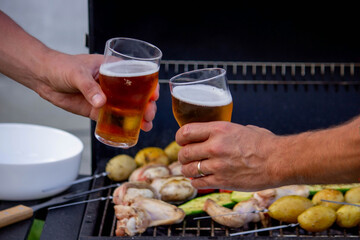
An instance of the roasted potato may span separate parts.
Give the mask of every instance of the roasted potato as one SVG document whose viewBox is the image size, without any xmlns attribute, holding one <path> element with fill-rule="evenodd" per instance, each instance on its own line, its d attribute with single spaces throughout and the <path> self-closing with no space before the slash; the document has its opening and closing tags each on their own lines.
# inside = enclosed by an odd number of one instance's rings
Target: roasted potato
<svg viewBox="0 0 360 240">
<path fill-rule="evenodd" d="M 348 190 L 345 194 L 344 198 L 346 202 L 352 203 L 356 203 L 360 202 L 360 187 L 355 187 L 357 188 L 352 188 Z"/>
<path fill-rule="evenodd" d="M 164 150 L 169 159 L 169 163 L 171 163 L 177 161 L 178 157 L 178 153 L 181 148 L 181 146 L 176 143 L 178 142 L 174 141 L 173 140 Z"/>
<path fill-rule="evenodd" d="M 164 150 L 158 147 L 148 147 L 141 149 L 135 156 L 135 161 L 138 167 L 139 166 L 140 167 L 149 164 L 161 164 L 168 165 L 169 163 L 169 159 Z"/>
<path fill-rule="evenodd" d="M 313 204 L 310 199 L 309 199 L 305 197 L 294 195 L 288 195 L 290 196 L 285 196 L 278 199 L 273 203 L 271 204 L 269 208 L 268 207 L 270 217 L 271 217 L 277 220 L 289 223 L 296 223 L 298 215 L 299 215 L 307 209 L 313 206 Z"/>
<path fill-rule="evenodd" d="M 357 226 L 360 222 L 360 207 L 348 205 L 342 205 L 336 212 L 336 223 L 341 227 L 347 228 L 351 228 Z M 360 204 L 360 203 L 356 203 L 359 204 Z"/>
<path fill-rule="evenodd" d="M 137 166 L 134 159 L 130 156 L 125 154 L 121 154 L 114 157 L 109 160 L 106 165 L 105 170 L 107 173 L 108 171 L 108 176 L 111 180 L 116 181 L 123 181 L 127 179 L 130 175 L 136 168 Z"/>
<path fill-rule="evenodd" d="M 340 191 L 333 189 L 323 189 L 315 194 L 312 199 L 313 204 L 316 205 L 321 205 L 330 207 L 334 209 L 335 211 L 343 205 L 339 204 L 320 201 L 323 199 L 324 200 L 329 200 L 343 202 L 344 200 L 344 195 Z"/>
<path fill-rule="evenodd" d="M 325 230 L 332 226 L 336 219 L 336 213 L 334 209 L 333 208 L 322 205 L 317 205 L 309 208 L 299 215 L 297 219 L 299 223 L 302 228 L 310 232 L 320 232 Z"/>
</svg>

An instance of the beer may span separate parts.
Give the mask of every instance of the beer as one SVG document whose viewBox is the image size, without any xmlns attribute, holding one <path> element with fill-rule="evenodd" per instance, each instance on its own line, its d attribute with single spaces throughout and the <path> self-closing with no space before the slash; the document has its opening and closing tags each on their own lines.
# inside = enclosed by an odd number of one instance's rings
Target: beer
<svg viewBox="0 0 360 240">
<path fill-rule="evenodd" d="M 173 113 L 177 122 L 181 126 L 191 122 L 225 121 L 231 121 L 232 111 L 233 105 L 232 98 L 229 92 L 225 90 L 208 85 L 202 84 L 195 85 L 186 85 L 174 87 L 172 91 L 172 101 Z"/>
<path fill-rule="evenodd" d="M 102 64 L 99 73 L 100 85 L 107 98 L 106 103 L 100 111 L 98 120 L 95 132 L 95 136 L 104 143 L 113 146 L 127 148 L 136 145 L 145 108 L 158 83 L 158 65 L 152 62 L 139 61 L 135 60 L 129 60 Z"/>
</svg>

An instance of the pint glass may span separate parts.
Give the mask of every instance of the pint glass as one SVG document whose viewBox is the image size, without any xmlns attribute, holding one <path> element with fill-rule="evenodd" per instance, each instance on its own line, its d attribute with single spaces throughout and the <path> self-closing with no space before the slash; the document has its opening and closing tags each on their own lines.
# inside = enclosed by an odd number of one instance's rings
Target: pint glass
<svg viewBox="0 0 360 240">
<path fill-rule="evenodd" d="M 174 116 L 180 127 L 191 122 L 225 121 L 231 121 L 232 112 L 233 106 L 232 97 L 227 84 L 226 71 L 221 68 L 206 68 L 183 73 L 176 76 L 170 79 L 170 89 L 172 97 L 172 107 Z"/>
<path fill-rule="evenodd" d="M 106 104 L 101 108 L 97 122 L 95 133 L 95 137 L 101 142 L 112 147 L 127 148 L 136 145 L 145 108 L 158 83 L 158 74 L 162 53 L 156 46 L 140 40 L 127 38 L 115 38 L 107 40 L 104 53 L 105 56 L 104 61 L 100 68 L 99 75 L 99 79 L 100 85 L 107 98 Z"/>
</svg>

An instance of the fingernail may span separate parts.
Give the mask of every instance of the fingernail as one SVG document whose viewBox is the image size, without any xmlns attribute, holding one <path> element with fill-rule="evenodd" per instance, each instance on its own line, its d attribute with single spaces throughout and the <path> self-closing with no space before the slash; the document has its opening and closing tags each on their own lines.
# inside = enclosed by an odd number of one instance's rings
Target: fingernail
<svg viewBox="0 0 360 240">
<path fill-rule="evenodd" d="M 99 94 L 95 94 L 92 98 L 92 105 L 95 106 L 95 107 L 100 105 L 101 104 L 103 99 L 101 95 Z"/>
</svg>

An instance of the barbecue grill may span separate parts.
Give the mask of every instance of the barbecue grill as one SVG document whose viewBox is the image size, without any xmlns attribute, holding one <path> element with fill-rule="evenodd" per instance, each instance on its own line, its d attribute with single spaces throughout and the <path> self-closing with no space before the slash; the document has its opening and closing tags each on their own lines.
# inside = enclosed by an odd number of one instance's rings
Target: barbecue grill
<svg viewBox="0 0 360 240">
<path fill-rule="evenodd" d="M 140 149 L 151 146 L 164 147 L 174 139 L 178 126 L 172 115 L 171 98 L 168 81 L 172 76 L 185 71 L 208 67 L 221 67 L 226 69 L 234 104 L 232 121 L 244 125 L 251 124 L 266 128 L 277 134 L 291 134 L 314 129 L 324 128 L 345 122 L 360 113 L 360 61 L 359 37 L 356 33 L 356 13 L 351 12 L 355 7 L 348 6 L 346 17 L 336 18 L 342 11 L 340 6 L 330 9 L 316 8 L 313 4 L 309 7 L 304 5 L 295 7 L 303 11 L 294 12 L 291 8 L 262 5 L 258 6 L 242 2 L 236 7 L 224 4 L 214 6 L 210 4 L 201 11 L 188 5 L 179 3 L 169 11 L 159 11 L 159 6 L 147 6 L 143 8 L 135 4 L 118 1 L 101 1 L 89 0 L 89 32 L 87 42 L 90 52 L 102 54 L 107 39 L 120 36 L 138 38 L 154 44 L 162 50 L 164 55 L 159 74 L 160 90 L 160 98 L 157 103 L 158 109 L 152 132 L 141 132 L 138 144 L 134 147 L 127 150 L 116 149 L 102 144 L 92 137 L 92 174 L 103 172 L 107 161 L 113 156 L 122 153 L 134 156 Z M 113 188 L 89 195 L 88 199 L 96 199 L 103 196 L 103 200 L 51 211 L 47 214 L 42 239 L 118 239 L 114 233 L 116 221 L 112 202 L 110 198 Z M 230 234 L 239 231 L 262 228 L 262 223 L 251 223 L 246 228 L 234 229 L 222 226 L 211 220 L 195 220 L 187 216 L 181 224 L 148 228 L 146 232 L 133 238 L 124 237 L 124 239 L 211 239 L 222 239 L 229 238 Z M 317 234 L 307 232 L 298 227 L 275 230 L 245 235 L 244 238 L 261 239 L 276 238 L 343 238 L 352 239 L 360 237 L 360 228 L 344 229 L 335 226 L 328 230 Z M 112 184 L 108 178 L 99 178 L 90 183 L 90 190 Z M 284 224 L 271 219 L 270 226 L 276 226 Z M 96 124 L 91 122 L 91 136 Z M 87 184 L 81 186 L 83 190 L 88 188 Z"/>
<path fill-rule="evenodd" d="M 110 148 L 92 139 L 94 173 L 103 172 L 105 165 L 111 156 L 122 153 L 133 155 L 143 147 L 154 146 L 164 147 L 173 140 L 178 127 L 176 122 L 172 120 L 171 103 L 168 84 L 169 77 L 181 72 L 204 67 L 221 67 L 226 69 L 231 91 L 234 97 L 234 116 L 233 121 L 238 123 L 260 125 L 280 134 L 287 134 L 334 125 L 342 122 L 356 115 L 360 105 L 359 85 L 360 64 L 354 63 L 319 63 L 297 62 L 252 62 L 163 60 L 161 67 L 160 81 L 161 97 L 158 104 L 161 117 L 156 117 L 154 128 L 151 133 L 143 133 L 137 146 L 128 150 L 122 150 Z M 231 233 L 242 231 L 246 229 L 259 229 L 263 227 L 261 223 L 251 223 L 247 228 L 233 229 L 222 226 L 211 220 L 192 220 L 193 216 L 188 216 L 182 223 L 174 225 L 150 228 L 138 238 L 143 239 L 156 237 L 162 239 L 177 239 L 182 237 L 186 239 L 210 238 L 214 237 L 218 239 L 229 237 Z M 80 239 L 92 239 L 88 236 L 113 237 L 116 223 L 112 201 L 108 197 L 112 195 L 112 190 L 107 190 L 90 197 L 94 199 L 104 196 L 104 201 L 89 203 L 86 208 L 80 232 Z M 344 229 L 335 227 L 321 233 L 310 233 L 298 227 L 255 233 L 245 237 L 258 238 L 293 238 L 324 237 L 359 238 L 360 228 Z M 93 188 L 113 184 L 109 179 L 97 179 L 94 183 Z M 271 219 L 270 226 L 276 226 L 284 224 Z"/>
<path fill-rule="evenodd" d="M 241 124 L 251 124 L 267 128 L 277 134 L 289 134 L 336 125 L 348 120 L 360 112 L 360 67 L 356 53 L 359 49 L 350 42 L 343 44 L 337 41 L 343 37 L 336 35 L 332 28 L 331 37 L 322 43 L 329 33 L 327 24 L 319 28 L 308 14 L 301 25 L 296 18 L 300 15 L 292 16 L 287 13 L 281 13 L 286 19 L 272 18 L 277 12 L 266 11 L 266 6 L 258 7 L 240 3 L 239 9 L 226 8 L 223 13 L 217 14 L 222 8 L 199 12 L 186 6 L 181 7 L 173 12 L 162 11 L 160 15 L 141 11 L 136 18 L 131 17 L 133 13 L 115 14 L 116 10 L 109 10 L 107 4 L 90 1 L 90 29 L 89 42 L 90 52 L 102 54 L 105 42 L 109 37 L 126 36 L 142 39 L 155 44 L 162 50 L 164 55 L 159 74 L 160 90 L 160 97 L 153 130 L 148 133 L 141 132 L 138 145 L 125 151 L 105 146 L 92 138 L 92 160 L 94 173 L 103 171 L 106 163 L 112 156 L 123 153 L 135 156 L 136 152 L 145 147 L 153 146 L 164 147 L 174 139 L 178 126 L 172 115 L 171 98 L 168 81 L 173 76 L 182 72 L 207 67 L 221 67 L 227 70 L 227 75 L 234 103 L 233 117 L 232 121 Z M 210 220 L 194 220 L 188 216 L 181 224 L 148 228 L 138 239 L 152 238 L 171 239 L 213 238 L 220 239 L 229 237 L 230 233 L 245 229 L 229 229 Z M 81 239 L 89 239 L 94 236 L 108 238 L 113 237 L 116 221 L 111 200 L 101 201 L 87 204 L 79 235 Z M 359 237 L 359 228 L 347 230 L 333 228 L 322 234 L 312 234 L 296 227 L 253 234 L 245 237 L 265 238 L 272 237 L 280 238 L 325 236 L 330 237 Z M 284 35 L 266 42 L 261 40 L 273 31 L 279 31 Z M 106 179 L 99 179 L 94 182 L 94 188 L 112 183 Z M 109 190 L 90 197 L 94 198 L 110 196 L 113 191 Z M 261 223 L 248 225 L 248 229 L 262 228 Z M 107 23 L 119 24 L 119 28 L 108 27 Z M 307 27 L 307 35 L 303 36 L 301 31 L 302 27 Z M 276 226 L 283 223 L 272 221 L 269 225 Z M 131 19 L 128 24 L 122 24 L 122 19 Z M 351 28 L 348 23 L 341 29 Z M 308 34 L 314 34 L 314 38 L 310 39 Z M 92 122 L 92 132 L 96 125 Z M 243 36 L 249 33 L 253 35 Z"/>
</svg>

